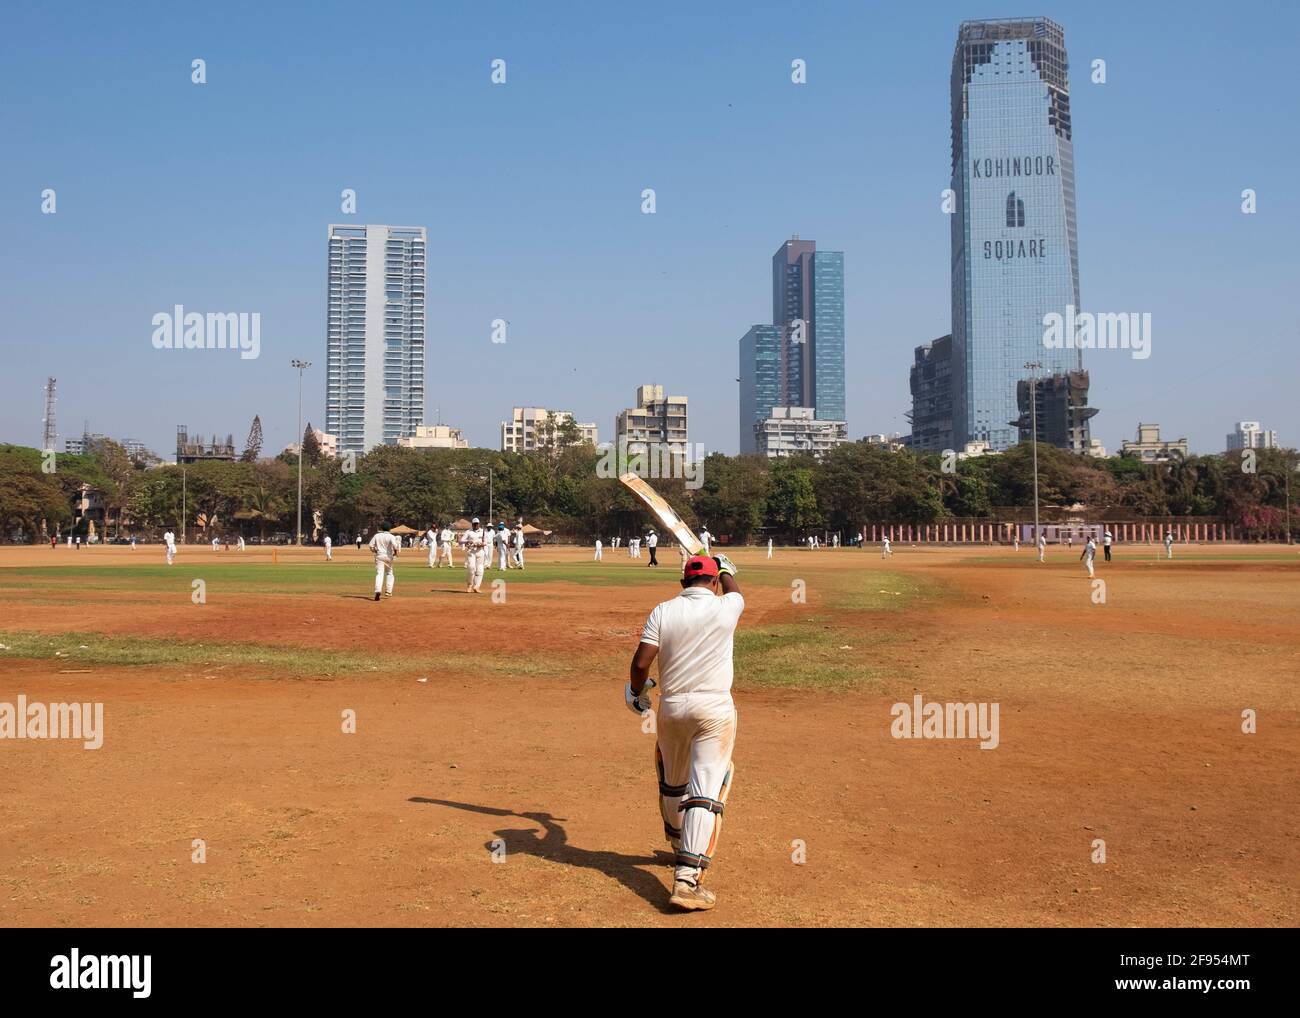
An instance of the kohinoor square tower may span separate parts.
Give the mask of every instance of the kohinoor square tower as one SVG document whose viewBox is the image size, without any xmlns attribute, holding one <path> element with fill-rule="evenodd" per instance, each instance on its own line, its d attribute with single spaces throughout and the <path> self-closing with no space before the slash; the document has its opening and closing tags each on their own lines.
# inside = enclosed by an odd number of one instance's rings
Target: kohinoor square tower
<svg viewBox="0 0 1300 1018">
<path fill-rule="evenodd" d="M 1043 316 L 1080 307 L 1074 169 L 1067 58 L 1062 27 L 1045 18 L 962 22 L 951 68 L 952 184 L 957 204 L 951 222 L 953 442 L 957 449 L 970 440 L 986 440 L 995 451 L 1017 443 L 1017 381 L 1028 376 L 1025 363 L 1041 362 L 1043 376 L 1082 369 L 1081 350 L 1045 348 Z"/>
</svg>

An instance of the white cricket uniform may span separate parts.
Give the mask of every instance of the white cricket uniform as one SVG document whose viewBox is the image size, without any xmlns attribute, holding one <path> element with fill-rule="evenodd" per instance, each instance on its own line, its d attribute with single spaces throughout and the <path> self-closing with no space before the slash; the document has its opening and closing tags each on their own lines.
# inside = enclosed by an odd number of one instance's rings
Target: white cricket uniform
<svg viewBox="0 0 1300 1018">
<path fill-rule="evenodd" d="M 698 882 L 716 850 L 724 807 L 733 779 L 732 759 L 738 718 L 732 698 L 734 632 L 744 608 L 744 597 L 737 591 L 718 596 L 704 586 L 684 589 L 680 595 L 653 608 L 641 635 L 641 642 L 659 647 L 659 699 L 656 754 L 661 810 L 665 833 L 675 852 L 676 879 Z"/>
<path fill-rule="evenodd" d="M 214 536 L 212 543 L 212 547 L 214 551 L 219 551 L 220 542 L 218 537 Z"/>
<path fill-rule="evenodd" d="M 889 537 L 884 537 L 882 540 L 882 559 L 889 557 L 892 555 L 891 543 Z"/>
<path fill-rule="evenodd" d="M 602 543 L 600 539 L 595 540 L 595 549 L 594 560 L 599 562 L 602 558 Z"/>
<path fill-rule="evenodd" d="M 1085 564 L 1089 577 L 1095 576 L 1094 562 L 1096 551 L 1096 544 L 1094 539 L 1090 538 L 1085 547 L 1083 556 Z"/>
<path fill-rule="evenodd" d="M 400 542 L 397 537 L 386 531 L 380 531 L 373 536 L 368 545 L 369 549 L 374 553 L 376 570 L 375 583 L 375 592 L 379 593 L 385 589 L 390 596 L 393 592 L 394 582 L 393 564 L 400 550 Z"/>
<path fill-rule="evenodd" d="M 327 535 L 323 538 L 323 543 L 325 555 L 325 559 L 328 561 L 332 561 L 332 539 Z"/>
<path fill-rule="evenodd" d="M 1172 559 L 1172 551 L 1174 540 L 1172 533 L 1167 533 L 1164 540 L 1167 555 L 1167 559 Z"/>
<path fill-rule="evenodd" d="M 1041 534 L 1038 540 L 1038 558 L 1040 562 L 1045 561 L 1045 555 L 1046 543 L 1045 538 Z"/>
<path fill-rule="evenodd" d="M 699 534 L 700 539 L 704 546 L 704 554 L 707 555 L 712 554 L 710 550 L 713 537 L 706 529 Z"/>
<path fill-rule="evenodd" d="M 438 551 L 438 535 L 431 527 L 424 536 L 424 541 L 427 542 L 428 553 L 427 562 L 428 567 L 433 568 L 436 562 Z"/>
<path fill-rule="evenodd" d="M 498 568 L 501 570 L 508 570 L 509 566 L 508 549 L 509 535 L 509 531 L 502 529 L 498 529 L 495 533 L 494 539 L 497 547 L 498 555 Z"/>
<path fill-rule="evenodd" d="M 237 547 L 237 551 L 242 551 L 246 548 L 244 537 L 243 539 L 242 535 L 238 538 Z"/>
<path fill-rule="evenodd" d="M 518 527 L 514 532 L 513 540 L 514 542 L 514 560 L 518 568 L 524 569 L 524 561 L 525 539 L 522 527 Z"/>
<path fill-rule="evenodd" d="M 445 526 L 439 535 L 440 549 L 436 564 L 440 567 L 444 558 L 450 568 L 454 566 L 452 550 L 454 535 L 450 527 Z"/>
<path fill-rule="evenodd" d="M 770 537 L 767 546 L 767 558 L 771 559 L 773 555 L 773 542 Z"/>
<path fill-rule="evenodd" d="M 175 534 L 169 530 L 163 536 L 166 548 L 166 560 L 169 565 L 173 564 L 173 560 L 176 553 Z M 71 544 L 71 537 L 68 542 Z"/>
<path fill-rule="evenodd" d="M 481 527 L 477 530 L 472 529 L 462 534 L 461 543 L 465 551 L 467 590 L 478 592 L 482 581 L 488 552 L 486 531 Z"/>
</svg>

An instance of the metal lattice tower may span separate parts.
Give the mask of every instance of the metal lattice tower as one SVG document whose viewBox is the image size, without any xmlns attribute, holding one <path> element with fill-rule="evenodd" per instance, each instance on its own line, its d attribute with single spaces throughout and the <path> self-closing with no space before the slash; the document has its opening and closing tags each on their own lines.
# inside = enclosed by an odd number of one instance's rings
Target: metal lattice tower
<svg viewBox="0 0 1300 1018">
<path fill-rule="evenodd" d="M 53 450 L 57 439 L 56 418 L 55 414 L 56 394 L 56 377 L 47 377 L 47 383 L 45 389 L 45 408 L 43 420 L 43 450 Z"/>
</svg>

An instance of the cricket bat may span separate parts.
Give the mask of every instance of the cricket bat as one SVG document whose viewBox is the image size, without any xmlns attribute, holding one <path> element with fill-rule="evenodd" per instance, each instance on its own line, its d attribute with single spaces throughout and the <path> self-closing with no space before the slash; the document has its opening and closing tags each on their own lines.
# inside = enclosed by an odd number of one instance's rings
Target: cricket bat
<svg viewBox="0 0 1300 1018">
<path fill-rule="evenodd" d="M 677 514 L 668 502 L 643 479 L 632 473 L 626 473 L 619 476 L 619 481 L 635 495 L 639 498 L 667 531 L 672 533 L 690 555 L 702 554 L 704 548 L 703 542 L 697 537 Z"/>
</svg>

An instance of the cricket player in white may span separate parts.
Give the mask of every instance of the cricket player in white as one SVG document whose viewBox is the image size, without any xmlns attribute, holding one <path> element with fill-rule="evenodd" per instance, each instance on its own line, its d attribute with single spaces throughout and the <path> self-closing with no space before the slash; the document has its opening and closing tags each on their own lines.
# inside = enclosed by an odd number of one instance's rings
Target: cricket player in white
<svg viewBox="0 0 1300 1018">
<path fill-rule="evenodd" d="M 525 540 L 522 521 L 516 527 L 513 537 L 514 554 L 513 554 L 515 565 L 522 570 L 525 568 L 524 560 Z"/>
<path fill-rule="evenodd" d="M 1164 538 L 1164 542 L 1166 549 L 1167 559 L 1172 559 L 1172 551 L 1174 540 L 1174 536 L 1172 531 L 1167 531 Z"/>
<path fill-rule="evenodd" d="M 1085 562 L 1086 569 L 1090 578 L 1094 577 L 1095 573 L 1094 568 L 1094 562 L 1096 550 L 1096 544 L 1094 536 L 1090 536 L 1081 555 L 1081 559 Z"/>
<path fill-rule="evenodd" d="M 166 559 L 168 565 L 172 565 L 176 552 L 175 535 L 170 529 L 164 533 L 163 538 L 165 543 Z"/>
<path fill-rule="evenodd" d="M 438 534 L 436 528 L 431 526 L 426 533 L 424 539 L 427 544 L 428 551 L 427 564 L 429 568 L 434 568 L 438 554 L 439 548 L 439 543 Z"/>
<path fill-rule="evenodd" d="M 381 525 L 370 541 L 368 547 L 374 553 L 376 570 L 374 600 L 379 602 L 382 589 L 388 597 L 392 597 L 394 582 L 393 564 L 400 551 L 400 540 L 389 532 L 386 526 Z"/>
<path fill-rule="evenodd" d="M 770 537 L 767 543 L 767 558 L 771 559 L 773 555 L 773 541 Z"/>
<path fill-rule="evenodd" d="M 237 546 L 237 550 L 241 552 L 245 550 L 245 540 L 241 534 L 238 539 Z"/>
<path fill-rule="evenodd" d="M 220 551 L 220 540 L 218 536 L 214 534 L 212 541 L 212 547 L 214 551 Z"/>
<path fill-rule="evenodd" d="M 1038 562 L 1045 562 L 1045 554 L 1046 544 L 1045 535 L 1040 531 L 1037 542 L 1038 552 Z"/>
<path fill-rule="evenodd" d="M 716 849 L 725 806 L 734 774 L 732 759 L 738 717 L 730 694 L 733 678 L 733 637 L 745 604 L 735 578 L 736 568 L 726 556 L 709 557 L 701 555 L 688 559 L 681 582 L 683 590 L 677 597 L 656 606 L 650 614 L 630 666 L 630 679 L 624 691 L 625 704 L 640 716 L 650 709 L 650 667 L 658 656 L 661 693 L 656 724 L 656 760 L 664 831 L 674 850 L 675 875 L 670 903 L 684 910 L 712 909 L 717 896 L 699 885 Z"/>
<path fill-rule="evenodd" d="M 503 521 L 499 523 L 495 536 L 495 540 L 498 552 L 499 569 L 504 571 L 509 569 L 510 565 L 509 561 L 508 552 L 509 533 Z"/>
<path fill-rule="evenodd" d="M 325 555 L 325 559 L 328 561 L 332 561 L 332 539 L 327 533 L 323 539 L 323 543 Z"/>
<path fill-rule="evenodd" d="M 704 553 L 706 556 L 710 554 L 711 543 L 713 539 L 713 535 L 708 530 L 706 526 L 698 535 L 704 546 Z"/>
<path fill-rule="evenodd" d="M 480 519 L 476 517 L 471 520 L 471 529 L 462 535 L 461 543 L 465 552 L 466 568 L 467 592 L 479 593 L 486 562 L 488 536 L 481 526 Z"/>
<path fill-rule="evenodd" d="M 436 564 L 440 567 L 444 558 L 448 566 L 454 568 L 454 564 L 452 550 L 454 536 L 449 524 L 444 526 L 439 535 L 440 545 L 440 549 Z"/>
<path fill-rule="evenodd" d="M 598 537 L 595 541 L 595 549 L 594 560 L 599 562 L 602 558 L 602 542 Z"/>
<path fill-rule="evenodd" d="M 882 559 L 890 557 L 892 553 L 890 538 L 886 536 L 882 538 Z"/>
<path fill-rule="evenodd" d="M 646 544 L 649 550 L 649 559 L 648 566 L 658 566 L 657 554 L 658 536 L 652 528 L 649 532 L 646 538 Z"/>
</svg>

